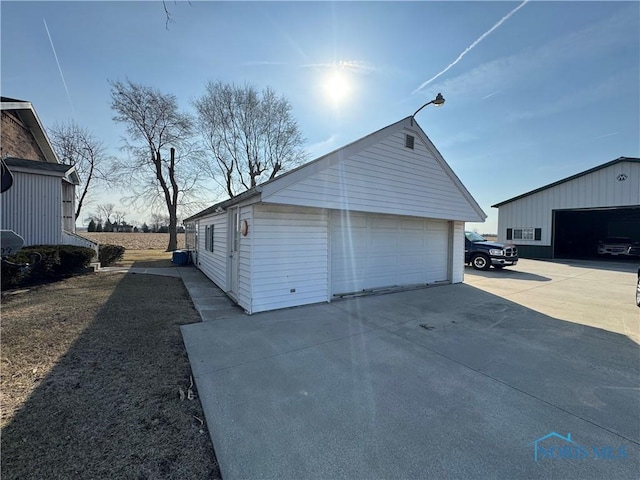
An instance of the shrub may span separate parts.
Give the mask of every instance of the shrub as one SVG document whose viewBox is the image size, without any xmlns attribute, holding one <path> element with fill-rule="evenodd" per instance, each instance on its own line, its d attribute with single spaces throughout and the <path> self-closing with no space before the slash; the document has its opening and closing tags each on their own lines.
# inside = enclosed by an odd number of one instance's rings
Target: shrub
<svg viewBox="0 0 640 480">
<path fill-rule="evenodd" d="M 67 245 L 38 245 L 23 248 L 15 254 L 7 258 L 7 262 L 2 261 L 2 277 L 1 286 L 2 290 L 22 286 L 58 279 L 72 274 L 88 266 L 95 254 L 94 250 L 89 248 Z"/>
<path fill-rule="evenodd" d="M 122 258 L 125 251 L 125 247 L 118 245 L 103 244 L 99 246 L 99 256 L 98 256 L 101 266 L 108 266 Z"/>
</svg>

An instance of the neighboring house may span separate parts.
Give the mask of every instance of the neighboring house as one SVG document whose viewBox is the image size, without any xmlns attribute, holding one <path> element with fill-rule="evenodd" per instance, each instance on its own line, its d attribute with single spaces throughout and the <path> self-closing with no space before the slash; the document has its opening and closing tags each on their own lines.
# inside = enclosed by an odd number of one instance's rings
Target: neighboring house
<svg viewBox="0 0 640 480">
<path fill-rule="evenodd" d="M 80 181 L 74 166 L 61 164 L 31 103 L 25 101 L 2 97 L 0 102 L 1 106 L 1 137 L 0 144 L 2 157 L 13 178 L 13 185 L 1 195 L 1 229 L 14 231 L 24 239 L 24 246 L 44 244 L 67 244 L 90 247 L 97 251 L 98 244 L 75 233 L 75 189 Z"/>
<path fill-rule="evenodd" d="M 249 313 L 320 302 L 330 302 L 334 297 L 383 288 L 462 282 L 464 266 L 464 222 L 485 221 L 485 214 L 413 118 L 408 117 L 357 141 L 186 219 L 187 245 L 196 266 Z"/>
<path fill-rule="evenodd" d="M 597 241 L 610 237 L 626 237 L 640 242 L 640 158 L 621 157 L 614 160 L 494 205 L 499 210 L 498 223 L 498 242 L 516 243 L 520 257 L 539 258 L 568 258 L 591 257 L 597 254 Z"/>
</svg>

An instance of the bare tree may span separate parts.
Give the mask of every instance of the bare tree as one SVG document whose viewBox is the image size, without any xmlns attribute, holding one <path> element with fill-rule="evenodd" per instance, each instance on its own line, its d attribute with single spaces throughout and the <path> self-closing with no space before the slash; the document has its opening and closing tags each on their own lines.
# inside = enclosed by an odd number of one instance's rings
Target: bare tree
<svg viewBox="0 0 640 480">
<path fill-rule="evenodd" d="M 121 210 L 116 210 L 112 213 L 114 214 L 115 221 L 117 224 L 121 224 L 125 222 L 126 212 L 125 212 Z"/>
<path fill-rule="evenodd" d="M 193 102 L 198 115 L 198 128 L 202 136 L 206 150 L 213 157 L 204 161 L 201 166 L 226 192 L 230 198 L 264 181 L 272 179 L 278 174 L 301 164 L 307 158 L 302 148 L 304 140 L 291 111 L 291 104 L 283 97 L 278 97 L 272 89 L 268 88 L 259 93 L 253 86 L 246 85 L 242 87 L 230 84 L 208 82 L 206 86 L 206 93 Z"/>
<path fill-rule="evenodd" d="M 166 0 L 162 0 L 162 2 L 164 9 L 166 19 L 165 23 L 165 27 L 168 32 L 169 29 L 169 24 L 174 22 L 171 13 L 168 8 Z M 186 2 L 190 4 L 188 5 L 192 5 L 190 0 Z M 174 0 L 174 4 L 178 3 L 176 2 L 178 1 Z"/>
<path fill-rule="evenodd" d="M 95 138 L 91 132 L 71 120 L 70 122 L 55 124 L 49 131 L 53 146 L 57 154 L 63 163 L 74 165 L 82 183 L 76 190 L 76 206 L 75 219 L 79 218 L 83 206 L 91 200 L 90 190 L 98 183 L 108 181 L 109 175 L 106 166 L 105 148 L 103 143 Z"/>
<path fill-rule="evenodd" d="M 176 97 L 170 94 L 165 94 L 154 88 L 128 81 L 110 81 L 112 102 L 111 106 L 115 113 L 114 120 L 125 124 L 130 141 L 126 141 L 125 149 L 132 155 L 128 161 L 117 161 L 117 167 L 129 181 L 131 196 L 123 198 L 130 203 L 143 202 L 148 206 L 156 207 L 161 203 L 165 205 L 169 218 L 169 230 L 170 236 L 167 252 L 177 249 L 177 214 L 178 206 L 186 203 L 197 191 L 199 178 L 198 173 L 191 159 L 192 119 L 187 115 L 179 112 Z M 176 149 L 183 153 L 176 156 Z"/>
<path fill-rule="evenodd" d="M 112 203 L 106 203 L 97 205 L 97 216 L 100 220 L 104 219 L 106 221 L 111 221 L 111 217 L 114 213 L 115 205 Z"/>
<path fill-rule="evenodd" d="M 171 221 L 167 215 L 159 213 L 151 213 L 151 229 L 154 233 L 160 231 L 163 227 L 167 227 Z"/>
</svg>

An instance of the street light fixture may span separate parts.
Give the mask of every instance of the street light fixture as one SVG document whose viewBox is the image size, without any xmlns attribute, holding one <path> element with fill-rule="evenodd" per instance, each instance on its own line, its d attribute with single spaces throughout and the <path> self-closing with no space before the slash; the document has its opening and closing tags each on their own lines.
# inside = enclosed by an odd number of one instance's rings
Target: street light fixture
<svg viewBox="0 0 640 480">
<path fill-rule="evenodd" d="M 432 100 L 426 103 L 419 108 L 412 116 L 412 124 L 414 118 L 422 109 L 431 104 L 435 105 L 437 107 L 442 106 L 445 102 L 445 100 L 441 93 L 438 93 L 436 97 Z"/>
</svg>

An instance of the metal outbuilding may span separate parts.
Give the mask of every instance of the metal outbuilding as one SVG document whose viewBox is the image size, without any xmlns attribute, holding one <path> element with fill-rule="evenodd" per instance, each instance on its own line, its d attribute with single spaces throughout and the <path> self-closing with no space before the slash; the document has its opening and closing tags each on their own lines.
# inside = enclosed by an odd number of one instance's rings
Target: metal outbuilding
<svg viewBox="0 0 640 480">
<path fill-rule="evenodd" d="M 499 208 L 498 227 L 498 241 L 517 244 L 521 257 L 536 258 L 587 258 L 596 256 L 598 242 L 608 237 L 627 237 L 634 241 L 640 241 L 640 158 L 621 157 L 612 161 L 496 204 L 491 207 Z"/>
</svg>

